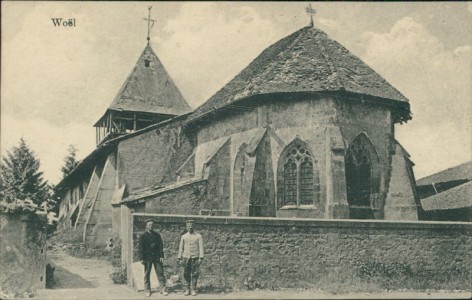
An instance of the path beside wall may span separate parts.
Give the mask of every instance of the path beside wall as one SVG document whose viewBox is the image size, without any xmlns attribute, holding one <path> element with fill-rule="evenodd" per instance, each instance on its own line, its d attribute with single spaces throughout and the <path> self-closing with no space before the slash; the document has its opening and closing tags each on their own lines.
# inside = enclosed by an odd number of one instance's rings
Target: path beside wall
<svg viewBox="0 0 472 300">
<path fill-rule="evenodd" d="M 400 222 L 378 221 L 294 219 L 212 217 L 192 216 L 196 223 L 196 228 L 203 236 L 205 244 L 205 259 L 202 265 L 200 286 L 240 288 L 274 288 L 295 287 L 318 288 L 328 291 L 374 291 L 387 289 L 440 290 L 470 290 L 472 262 L 471 223 L 451 222 Z M 137 214 L 132 215 L 132 227 L 124 239 L 125 259 L 137 261 L 137 239 L 144 230 L 144 220 L 150 217 L 154 218 L 164 241 L 168 277 L 175 266 L 180 236 L 184 231 L 186 216 Z"/>
</svg>

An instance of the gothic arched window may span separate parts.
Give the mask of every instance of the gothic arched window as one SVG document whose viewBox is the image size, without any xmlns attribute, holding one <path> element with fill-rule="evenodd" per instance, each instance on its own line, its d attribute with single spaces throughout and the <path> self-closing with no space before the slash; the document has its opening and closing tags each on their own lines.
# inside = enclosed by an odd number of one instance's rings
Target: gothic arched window
<svg viewBox="0 0 472 300">
<path fill-rule="evenodd" d="M 314 167 L 314 158 L 311 152 L 307 148 L 306 144 L 298 139 L 288 146 L 281 156 L 281 160 L 279 165 L 278 184 L 278 190 L 279 206 L 289 206 L 312 205 L 319 202 L 319 191 L 320 193 L 318 174 Z"/>
<path fill-rule="evenodd" d="M 347 199 L 349 206 L 349 217 L 355 219 L 373 219 L 374 217 L 372 209 L 373 203 L 378 192 L 378 176 L 374 176 L 377 157 L 374 147 L 368 138 L 363 134 L 359 134 L 350 145 L 345 158 L 345 167 L 347 194 Z"/>
</svg>

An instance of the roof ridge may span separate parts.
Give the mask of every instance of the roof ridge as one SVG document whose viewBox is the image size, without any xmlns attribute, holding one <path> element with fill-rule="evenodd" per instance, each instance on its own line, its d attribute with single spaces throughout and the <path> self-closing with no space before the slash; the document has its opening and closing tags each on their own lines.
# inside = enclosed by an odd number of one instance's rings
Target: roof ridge
<svg viewBox="0 0 472 300">
<path fill-rule="evenodd" d="M 324 43 L 324 39 L 319 39 L 318 43 L 322 48 L 324 51 L 321 53 L 332 70 L 333 74 L 336 78 L 338 82 L 338 83 L 342 88 L 343 90 L 347 90 L 344 84 L 339 75 L 339 72 L 338 67 L 331 58 Z M 322 34 L 326 35 L 326 37 L 328 37 L 326 33 L 320 31 L 316 33 L 318 34 L 317 35 L 321 33 Z M 317 42 L 316 38 L 315 40 L 315 44 Z"/>
<path fill-rule="evenodd" d="M 470 197 L 470 192 L 472 189 L 472 181 L 469 181 L 449 189 L 430 196 L 425 198 L 421 199 L 421 204 L 424 210 L 428 211 L 437 210 L 454 209 L 468 207 L 472 207 L 472 200 Z M 465 193 L 456 194 L 463 191 L 465 191 Z"/>
<path fill-rule="evenodd" d="M 112 102 L 107 108 L 107 110 L 111 109 L 111 108 L 115 103 L 120 96 L 124 91 L 128 85 L 130 81 L 132 74 L 134 74 L 138 66 L 139 61 L 144 54 L 148 47 L 150 48 L 150 46 L 148 43 L 147 45 L 141 53 L 138 58 L 134 65 L 134 66 L 125 79 L 125 80 L 118 91 L 118 92 L 114 98 L 113 98 Z M 151 50 L 152 52 L 152 47 Z"/>
<path fill-rule="evenodd" d="M 144 48 L 134 65 L 112 102 L 107 108 L 107 112 L 112 110 L 170 115 L 180 115 L 191 111 L 192 108 L 184 97 L 180 90 L 160 59 L 152 48 L 148 43 Z"/>
<path fill-rule="evenodd" d="M 167 76 L 167 80 L 176 88 L 176 90 L 180 95 L 187 107 L 188 108 L 191 110 L 192 108 L 186 100 L 183 95 L 179 88 L 178 88 L 169 72 L 167 70 L 165 66 L 162 62 L 161 60 L 149 44 L 148 45 L 148 46 L 151 52 L 156 58 L 159 62 L 162 68 Z"/>
<path fill-rule="evenodd" d="M 446 169 L 441 170 L 434 173 L 421 178 L 417 180 L 417 182 L 426 181 L 430 180 L 430 178 L 434 178 L 439 176 L 442 175 L 459 170 L 461 170 L 461 168 L 465 168 L 469 165 L 472 165 L 472 161 L 469 160 L 469 161 L 464 162 L 450 167 Z M 470 177 L 472 174 L 469 174 Z"/>
<path fill-rule="evenodd" d="M 232 84 L 236 80 L 243 76 L 248 71 L 248 67 L 263 57 L 269 52 L 274 49 L 274 45 L 275 46 L 284 40 L 289 39 L 290 37 L 299 34 L 307 27 L 304 27 L 273 43 L 269 46 L 261 51 L 254 59 L 250 61 L 248 65 L 245 67 L 231 79 L 218 90 L 204 102 L 200 105 L 194 109 L 194 112 L 198 110 L 202 107 L 210 104 L 209 102 L 213 100 L 219 94 L 224 92 L 224 90 L 228 88 L 228 85 Z M 277 56 L 284 50 L 282 49 L 277 49 Z M 210 105 L 216 110 L 215 103 Z M 224 106 L 226 105 L 226 102 L 221 105 Z M 262 71 L 256 73 L 259 75 Z M 253 76 L 250 78 L 252 79 L 255 77 Z"/>
<path fill-rule="evenodd" d="M 407 98 L 397 89 L 392 85 L 375 70 L 368 64 L 356 55 L 353 53 L 343 45 L 337 41 L 332 39 L 327 39 L 334 44 L 334 46 L 339 47 L 343 50 L 347 52 L 345 53 L 350 56 L 353 59 L 358 61 L 364 67 L 369 71 L 369 75 L 371 76 L 375 76 L 377 81 L 378 80 L 379 80 L 384 84 L 388 86 L 395 92 L 403 97 L 404 97 L 406 102 L 409 102 Z M 344 82 L 341 78 L 341 81 L 343 82 L 343 86 L 346 90 L 346 85 L 345 87 Z M 339 68 L 338 64 L 336 67 Z M 340 74 L 339 71 L 338 74 Z"/>
<path fill-rule="evenodd" d="M 302 29 L 297 31 L 297 35 L 291 43 L 286 47 L 282 49 L 280 49 L 275 57 L 279 57 L 282 53 L 290 52 L 287 50 L 289 50 L 293 49 L 296 43 L 299 42 L 302 36 L 303 31 L 309 27 L 303 27 Z M 250 86 L 248 86 L 243 90 L 245 90 L 250 87 L 252 87 L 252 83 L 258 80 L 260 76 L 264 73 L 269 71 L 275 68 L 275 66 L 279 63 L 277 59 L 273 59 L 265 69 L 261 69 L 257 76 L 253 76 L 250 81 L 251 82 Z"/>
<path fill-rule="evenodd" d="M 386 105 L 394 104 L 395 123 L 411 119 L 409 102 L 407 98 L 394 88 L 374 70 L 340 44 L 332 39 L 322 30 L 308 26 L 300 29 L 272 44 L 264 50 L 241 71 L 206 101 L 196 108 L 189 118 L 190 122 L 223 107 L 227 107 L 240 100 L 258 95 L 306 92 L 311 93 L 346 91 L 361 96 L 373 97 L 375 103 Z"/>
</svg>

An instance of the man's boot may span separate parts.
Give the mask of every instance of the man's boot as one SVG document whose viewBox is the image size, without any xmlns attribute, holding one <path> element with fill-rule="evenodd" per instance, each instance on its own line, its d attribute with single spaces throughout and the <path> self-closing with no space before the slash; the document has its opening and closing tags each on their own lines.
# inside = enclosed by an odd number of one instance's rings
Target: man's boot
<svg viewBox="0 0 472 300">
<path fill-rule="evenodd" d="M 195 286 L 193 287 L 192 287 L 191 291 L 191 295 L 194 296 L 198 295 L 197 294 L 196 290 L 196 286 Z"/>
<path fill-rule="evenodd" d="M 184 296 L 186 296 L 190 295 L 190 286 L 187 286 L 184 293 Z"/>
<path fill-rule="evenodd" d="M 168 294 L 168 293 L 165 288 L 164 286 L 161 291 L 161 294 L 165 296 L 169 295 Z"/>
</svg>

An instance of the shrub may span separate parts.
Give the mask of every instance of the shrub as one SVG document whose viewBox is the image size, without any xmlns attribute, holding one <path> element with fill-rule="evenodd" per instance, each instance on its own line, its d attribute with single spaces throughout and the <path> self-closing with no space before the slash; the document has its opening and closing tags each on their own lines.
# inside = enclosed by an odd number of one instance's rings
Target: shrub
<svg viewBox="0 0 472 300">
<path fill-rule="evenodd" d="M 113 246 L 111 250 L 110 256 L 111 258 L 111 262 L 114 267 L 120 267 L 121 265 L 121 248 L 122 250 L 121 239 L 118 237 L 114 237 L 113 240 Z"/>
<path fill-rule="evenodd" d="M 126 266 L 120 266 L 119 268 L 115 267 L 113 271 L 110 275 L 111 278 L 115 285 L 116 284 L 126 284 L 127 282 L 127 273 Z"/>
<path fill-rule="evenodd" d="M 52 243 L 65 243 L 78 244 L 83 242 L 83 231 L 81 230 L 74 230 L 73 228 L 69 228 L 60 232 L 57 232 L 48 240 Z"/>
</svg>

